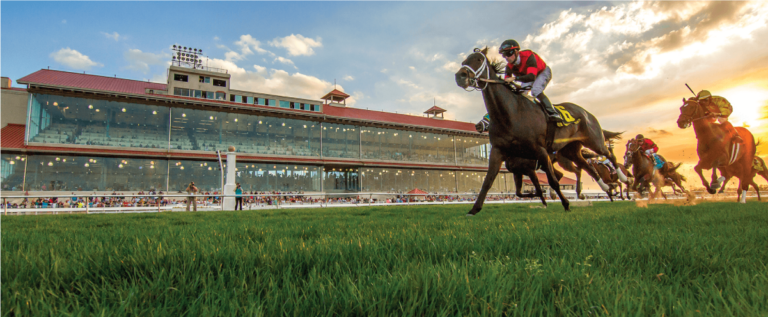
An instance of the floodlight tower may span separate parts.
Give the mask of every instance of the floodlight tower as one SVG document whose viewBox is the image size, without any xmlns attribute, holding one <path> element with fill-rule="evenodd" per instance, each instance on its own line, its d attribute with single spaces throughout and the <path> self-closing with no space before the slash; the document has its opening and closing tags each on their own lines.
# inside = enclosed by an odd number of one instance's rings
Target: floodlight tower
<svg viewBox="0 0 768 317">
<path fill-rule="evenodd" d="M 202 62 L 200 58 L 202 55 L 202 49 L 193 48 L 174 44 L 171 49 L 176 52 L 172 57 L 172 65 L 183 66 L 190 67 L 194 69 L 203 69 Z"/>
</svg>

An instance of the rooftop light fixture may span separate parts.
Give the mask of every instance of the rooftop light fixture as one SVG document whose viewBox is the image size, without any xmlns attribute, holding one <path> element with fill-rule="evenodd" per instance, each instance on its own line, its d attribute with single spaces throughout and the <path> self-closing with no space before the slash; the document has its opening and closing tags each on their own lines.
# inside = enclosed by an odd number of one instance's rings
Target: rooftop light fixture
<svg viewBox="0 0 768 317">
<path fill-rule="evenodd" d="M 93 109 L 93 106 L 91 105 L 88 106 L 89 109 Z"/>
</svg>

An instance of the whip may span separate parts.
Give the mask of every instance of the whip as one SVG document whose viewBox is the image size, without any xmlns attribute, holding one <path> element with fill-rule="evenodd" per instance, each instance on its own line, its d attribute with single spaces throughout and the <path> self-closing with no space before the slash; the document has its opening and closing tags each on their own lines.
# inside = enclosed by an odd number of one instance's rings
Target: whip
<svg viewBox="0 0 768 317">
<path fill-rule="evenodd" d="M 689 92 L 690 90 L 695 97 L 696 95 L 696 94 L 686 82 L 685 85 L 689 90 Z"/>
</svg>

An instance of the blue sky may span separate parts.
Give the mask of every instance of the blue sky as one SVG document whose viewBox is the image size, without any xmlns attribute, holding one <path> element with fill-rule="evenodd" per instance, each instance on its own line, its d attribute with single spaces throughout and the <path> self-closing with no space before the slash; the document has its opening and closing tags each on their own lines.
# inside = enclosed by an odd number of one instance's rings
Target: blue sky
<svg viewBox="0 0 768 317">
<path fill-rule="evenodd" d="M 148 68 L 131 66 L 135 63 L 126 55 L 129 50 L 137 50 L 166 61 L 170 54 L 169 45 L 179 44 L 203 49 L 208 57 L 226 60 L 228 50 L 238 51 L 237 41 L 244 35 L 249 35 L 273 54 L 253 54 L 233 62 L 239 67 L 252 72 L 254 65 L 313 77 L 327 83 L 333 83 L 334 79 L 348 92 L 358 92 L 357 105 L 382 108 L 405 113 L 417 104 L 397 102 L 406 93 L 399 92 L 391 77 L 408 78 L 416 67 L 417 76 L 435 76 L 442 84 L 454 86 L 452 72 L 447 70 L 435 75 L 434 69 L 478 45 L 480 39 L 491 45 L 508 37 L 522 37 L 538 28 L 561 10 L 576 6 L 590 6 L 588 3 L 549 3 L 543 6 L 535 3 L 473 3 L 443 2 L 398 3 L 318 2 L 172 2 L 168 3 L 136 2 L 130 3 L 50 2 L 46 3 L 2 2 L 2 75 L 17 79 L 38 69 L 49 66 L 53 69 L 76 71 L 127 78 L 160 80 L 164 77 L 166 65 L 149 63 Z M 313 48 L 313 55 L 290 55 L 286 48 L 270 46 L 268 42 L 291 35 L 317 40 L 322 45 Z M 69 65 L 55 61 L 51 54 L 67 47 L 86 56 L 93 64 L 88 67 Z M 300 97 L 317 98 L 321 96 L 310 89 Z M 274 61 L 278 57 L 289 59 L 294 65 Z M 298 91 L 277 89 L 271 93 L 285 94 Z M 425 56 L 437 55 L 443 59 L 427 60 Z M 259 91 L 259 87 L 239 87 Z M 423 109 L 430 103 L 422 99 Z"/>
<path fill-rule="evenodd" d="M 575 102 L 596 115 L 605 129 L 644 134 L 656 140 L 669 159 L 683 162 L 687 172 L 695 161 L 695 138 L 692 130 L 679 130 L 675 124 L 682 98 L 689 95 L 684 83 L 729 98 L 735 109 L 731 122 L 750 126 L 754 134 L 768 138 L 768 45 L 768 2 L 339 2 L 15 2 L 1 1 L 0 65 L 2 74 L 16 80 L 43 67 L 164 83 L 173 43 L 203 49 L 212 66 L 227 68 L 233 76 L 232 87 L 237 89 L 315 99 L 332 89 L 335 78 L 340 88 L 351 95 L 349 106 L 418 115 L 434 103 L 448 110 L 446 118 L 475 122 L 486 112 L 479 92 L 466 92 L 455 85 L 454 75 L 464 57 L 475 47 L 491 46 L 490 57 L 498 57 L 497 47 L 504 39 L 513 38 L 539 54 L 553 70 L 553 79 L 545 92 L 553 102 Z M 618 147 L 616 155 L 623 155 L 623 144 Z"/>
</svg>

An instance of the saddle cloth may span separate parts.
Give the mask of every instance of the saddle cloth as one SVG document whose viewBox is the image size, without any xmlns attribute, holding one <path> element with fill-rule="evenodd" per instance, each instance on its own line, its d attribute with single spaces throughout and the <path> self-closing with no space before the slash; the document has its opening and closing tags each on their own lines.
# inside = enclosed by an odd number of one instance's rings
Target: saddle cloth
<svg viewBox="0 0 768 317">
<path fill-rule="evenodd" d="M 655 164 L 654 169 L 658 169 L 656 170 L 663 168 L 663 167 L 665 163 L 662 159 L 658 154 L 654 153 L 653 156 Z"/>
<path fill-rule="evenodd" d="M 761 172 L 765 171 L 765 167 L 761 162 L 758 157 L 755 157 L 753 160 L 753 167 L 752 165 L 753 170 L 760 172 Z"/>
</svg>

